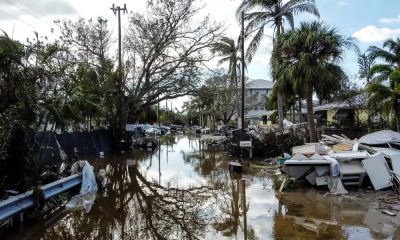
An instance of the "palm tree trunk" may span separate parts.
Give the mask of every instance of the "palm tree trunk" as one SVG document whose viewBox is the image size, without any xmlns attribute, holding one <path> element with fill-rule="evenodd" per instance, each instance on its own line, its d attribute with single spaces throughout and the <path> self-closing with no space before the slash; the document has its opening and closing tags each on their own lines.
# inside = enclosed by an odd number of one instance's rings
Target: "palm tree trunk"
<svg viewBox="0 0 400 240">
<path fill-rule="evenodd" d="M 280 129 L 283 129 L 283 120 L 284 116 L 283 111 L 283 99 L 282 95 L 281 90 L 279 90 L 277 91 L 278 109 L 279 126 Z"/>
<path fill-rule="evenodd" d="M 301 97 L 299 97 L 298 102 L 299 106 L 298 119 L 299 122 L 297 123 L 301 123 L 302 121 L 302 101 Z"/>
<path fill-rule="evenodd" d="M 396 127 L 396 131 L 399 132 L 400 130 L 400 106 L 397 102 L 400 100 L 398 99 L 396 99 L 395 113 Z"/>
<path fill-rule="evenodd" d="M 237 119 L 238 119 L 240 115 L 241 117 L 240 111 L 239 94 L 238 82 L 237 75 L 236 62 L 234 67 L 233 65 L 233 70 L 232 70 L 234 74 L 233 76 L 235 84 L 236 101 L 237 113 Z"/>
<path fill-rule="evenodd" d="M 307 109 L 308 127 L 310 139 L 310 142 L 316 142 L 316 135 L 314 119 L 313 106 L 312 96 L 312 92 L 311 89 L 307 95 Z"/>
<path fill-rule="evenodd" d="M 277 111 L 278 111 L 279 124 L 279 128 L 282 129 L 283 129 L 283 120 L 284 116 L 283 109 L 283 102 L 282 91 L 281 89 L 277 89 L 277 103 L 278 107 Z M 279 24 L 275 27 L 277 28 L 276 37 L 274 40 L 274 48 L 276 47 L 277 43 L 278 40 L 280 35 L 281 29 L 281 25 Z"/>
</svg>

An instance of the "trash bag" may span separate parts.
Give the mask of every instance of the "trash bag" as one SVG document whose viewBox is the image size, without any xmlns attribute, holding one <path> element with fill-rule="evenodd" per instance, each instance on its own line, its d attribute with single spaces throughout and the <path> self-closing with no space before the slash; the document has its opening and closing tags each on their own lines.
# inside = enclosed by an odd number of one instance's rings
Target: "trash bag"
<svg viewBox="0 0 400 240">
<path fill-rule="evenodd" d="M 89 192 L 82 195 L 80 194 L 73 196 L 70 200 L 66 205 L 66 209 L 71 210 L 73 210 L 84 209 L 87 214 L 90 211 L 96 197 L 96 192 Z"/>
<path fill-rule="evenodd" d="M 86 161 L 84 162 L 86 162 L 83 168 L 82 173 L 82 183 L 81 187 L 80 194 L 85 194 L 89 192 L 96 192 L 97 190 L 97 184 L 95 175 L 93 170 L 93 166 L 92 166 Z"/>
<path fill-rule="evenodd" d="M 66 209 L 70 210 L 83 209 L 88 213 L 92 206 L 96 197 L 96 193 L 98 188 L 95 175 L 93 170 L 93 166 L 92 166 L 86 161 L 78 161 L 72 165 L 71 170 L 72 174 L 79 172 L 81 168 L 82 176 L 82 181 L 80 193 L 72 197 L 66 205 Z"/>
</svg>

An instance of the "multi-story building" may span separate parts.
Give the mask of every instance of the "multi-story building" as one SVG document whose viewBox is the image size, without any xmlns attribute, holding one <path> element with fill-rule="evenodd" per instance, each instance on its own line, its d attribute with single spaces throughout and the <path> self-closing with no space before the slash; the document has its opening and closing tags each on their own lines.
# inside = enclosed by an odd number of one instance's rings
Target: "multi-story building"
<svg viewBox="0 0 400 240">
<path fill-rule="evenodd" d="M 265 110 L 265 108 L 266 98 L 270 96 L 272 92 L 273 84 L 273 82 L 271 81 L 266 80 L 262 79 L 255 79 L 257 80 L 252 80 L 247 83 L 245 89 L 245 105 L 246 103 L 245 109 L 248 110 Z"/>
<path fill-rule="evenodd" d="M 273 86 L 273 82 L 268 80 L 260 79 L 251 80 L 246 84 L 245 91 L 245 118 L 250 121 L 254 123 L 263 118 L 261 117 L 269 115 L 266 109 L 266 99 L 271 95 Z"/>
</svg>

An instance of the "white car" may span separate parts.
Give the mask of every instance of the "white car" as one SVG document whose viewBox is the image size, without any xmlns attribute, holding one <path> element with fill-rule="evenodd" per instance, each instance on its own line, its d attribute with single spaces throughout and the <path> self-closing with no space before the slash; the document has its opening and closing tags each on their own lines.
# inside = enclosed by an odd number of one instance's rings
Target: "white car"
<svg viewBox="0 0 400 240">
<path fill-rule="evenodd" d="M 152 127 L 148 128 L 146 131 L 145 129 L 146 133 L 151 134 L 157 135 L 161 135 L 161 130 L 157 128 Z"/>
</svg>

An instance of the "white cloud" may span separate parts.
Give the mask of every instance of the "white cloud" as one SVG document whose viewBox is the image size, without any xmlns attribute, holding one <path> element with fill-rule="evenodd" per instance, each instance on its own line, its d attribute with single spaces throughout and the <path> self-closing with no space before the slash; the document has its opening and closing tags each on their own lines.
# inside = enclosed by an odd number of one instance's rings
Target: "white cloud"
<svg viewBox="0 0 400 240">
<path fill-rule="evenodd" d="M 400 23 L 400 15 L 396 16 L 398 17 L 392 18 L 383 18 L 379 19 L 379 22 L 382 23 Z"/>
<path fill-rule="evenodd" d="M 375 26 L 371 25 L 369 25 L 355 32 L 354 32 L 352 36 L 356 38 L 361 42 L 367 43 L 371 43 L 383 41 L 389 38 L 392 38 L 400 36 L 400 29 L 383 28 L 379 28 Z"/>
<path fill-rule="evenodd" d="M 347 6 L 351 5 L 350 4 L 348 1 L 342 0 L 343 1 L 339 1 L 337 4 L 337 5 L 342 7 Z"/>
</svg>

